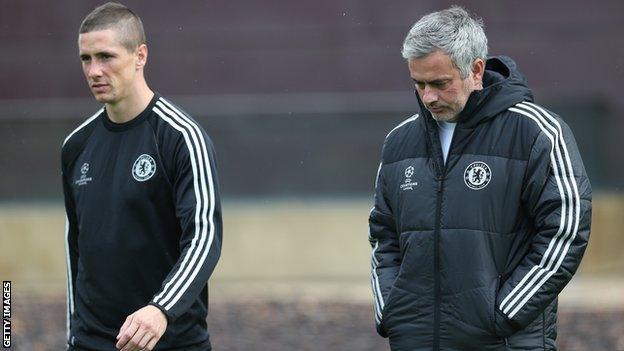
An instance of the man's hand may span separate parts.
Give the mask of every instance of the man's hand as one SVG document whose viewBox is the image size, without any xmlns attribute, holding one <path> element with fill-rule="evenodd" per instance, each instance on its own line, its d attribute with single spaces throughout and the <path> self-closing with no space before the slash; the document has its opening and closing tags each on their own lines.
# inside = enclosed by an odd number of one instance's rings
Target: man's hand
<svg viewBox="0 0 624 351">
<path fill-rule="evenodd" d="M 138 310 L 127 317 L 118 334 L 116 348 L 122 351 L 132 351 L 147 350 L 151 351 L 165 332 L 167 325 L 167 321 L 166 317 L 161 310 L 154 306 L 149 305 Z"/>
</svg>

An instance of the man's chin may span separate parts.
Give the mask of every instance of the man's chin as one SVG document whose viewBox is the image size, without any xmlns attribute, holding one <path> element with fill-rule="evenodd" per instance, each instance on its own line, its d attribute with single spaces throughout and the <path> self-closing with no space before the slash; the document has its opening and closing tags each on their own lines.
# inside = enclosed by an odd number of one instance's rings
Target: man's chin
<svg viewBox="0 0 624 351">
<path fill-rule="evenodd" d="M 112 97 L 106 94 L 93 94 L 96 101 L 97 101 L 100 103 L 109 103 L 113 100 Z"/>
<path fill-rule="evenodd" d="M 456 116 L 454 115 L 442 113 L 443 114 L 435 114 L 431 113 L 432 117 L 437 121 L 442 122 L 453 122 L 456 120 Z"/>
</svg>

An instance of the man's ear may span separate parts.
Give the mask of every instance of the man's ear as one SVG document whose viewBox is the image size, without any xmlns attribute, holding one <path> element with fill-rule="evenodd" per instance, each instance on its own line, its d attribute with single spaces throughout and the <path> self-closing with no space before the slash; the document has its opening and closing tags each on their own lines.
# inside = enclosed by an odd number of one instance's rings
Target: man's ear
<svg viewBox="0 0 624 351">
<path fill-rule="evenodd" d="M 471 75 L 476 86 L 482 87 L 483 75 L 484 75 L 485 67 L 485 62 L 482 58 L 477 58 L 474 62 L 472 66 L 472 70 Z"/>
<path fill-rule="evenodd" d="M 148 53 L 148 49 L 146 44 L 141 44 L 137 49 L 137 55 L 136 68 L 139 69 L 144 68 L 145 64 L 146 65 Z"/>
</svg>

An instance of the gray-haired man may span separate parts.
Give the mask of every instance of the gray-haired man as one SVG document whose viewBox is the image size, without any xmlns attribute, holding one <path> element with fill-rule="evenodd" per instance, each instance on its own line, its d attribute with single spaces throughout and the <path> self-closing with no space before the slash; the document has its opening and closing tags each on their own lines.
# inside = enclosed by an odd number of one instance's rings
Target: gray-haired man
<svg viewBox="0 0 624 351">
<path fill-rule="evenodd" d="M 487 42 L 482 23 L 457 6 L 424 16 L 412 27 L 405 40 L 402 53 L 408 64 L 421 111 L 394 128 L 386 138 L 376 182 L 375 204 L 370 215 L 370 240 L 372 247 L 372 280 L 377 328 L 381 336 L 388 336 L 393 350 L 555 350 L 557 296 L 571 278 L 581 261 L 589 236 L 591 217 L 591 188 L 570 129 L 558 116 L 533 102 L 533 96 L 513 61 L 507 57 L 487 57 Z"/>
</svg>

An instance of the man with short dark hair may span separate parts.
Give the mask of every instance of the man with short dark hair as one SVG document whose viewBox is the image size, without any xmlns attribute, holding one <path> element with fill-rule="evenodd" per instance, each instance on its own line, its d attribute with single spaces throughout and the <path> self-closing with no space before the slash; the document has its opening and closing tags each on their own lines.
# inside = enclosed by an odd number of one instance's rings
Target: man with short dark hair
<svg viewBox="0 0 624 351">
<path fill-rule="evenodd" d="M 222 238 L 222 225 L 213 146 L 206 133 L 192 118 L 171 102 L 155 93 L 147 85 L 143 74 L 148 54 L 142 23 L 138 16 L 122 4 L 108 3 L 95 9 L 82 21 L 78 42 L 83 71 L 94 97 L 105 106 L 75 129 L 65 140 L 62 149 L 62 174 L 67 220 L 66 236 L 68 276 L 68 350 L 211 350 L 207 326 L 207 281 L 219 260 Z"/>
<path fill-rule="evenodd" d="M 481 21 L 472 17 L 462 8 L 454 7 L 424 16 L 414 25 L 405 39 L 402 52 L 415 86 L 420 112 L 397 126 L 386 137 L 376 180 L 375 204 L 370 214 L 370 242 L 372 246 L 372 282 L 377 331 L 388 338 L 393 350 L 555 350 L 557 297 L 578 268 L 589 238 L 591 218 L 591 187 L 571 131 L 560 117 L 533 102 L 533 96 L 513 61 L 507 57 L 487 57 L 487 41 Z"/>
</svg>

